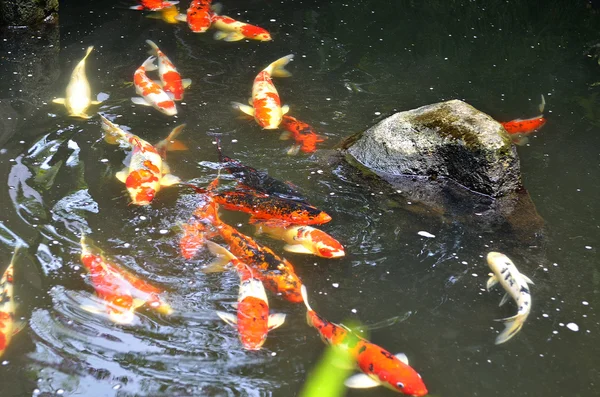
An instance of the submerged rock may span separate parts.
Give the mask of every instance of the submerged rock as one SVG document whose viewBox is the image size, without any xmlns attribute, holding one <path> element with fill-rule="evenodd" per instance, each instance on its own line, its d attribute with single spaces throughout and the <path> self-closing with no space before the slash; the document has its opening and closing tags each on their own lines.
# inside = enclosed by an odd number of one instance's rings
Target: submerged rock
<svg viewBox="0 0 600 397">
<path fill-rule="evenodd" d="M 59 0 L 0 0 L 0 26 L 29 26 L 36 25 L 42 22 L 52 22 L 57 19 L 58 14 Z"/>
<path fill-rule="evenodd" d="M 519 159 L 509 137 L 500 124 L 487 115 L 460 100 L 452 100 L 394 114 L 363 133 L 348 149 L 348 153 L 361 164 L 375 172 L 392 175 L 423 176 L 432 178 L 443 177 L 448 178 L 473 191 L 493 197 L 499 197 L 513 192 L 521 188 Z"/>
</svg>

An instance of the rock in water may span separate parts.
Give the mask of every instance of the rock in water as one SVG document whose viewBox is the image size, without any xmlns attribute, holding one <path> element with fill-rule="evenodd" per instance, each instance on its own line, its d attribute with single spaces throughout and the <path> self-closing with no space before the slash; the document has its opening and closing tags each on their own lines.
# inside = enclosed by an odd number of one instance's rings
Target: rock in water
<svg viewBox="0 0 600 397">
<path fill-rule="evenodd" d="M 441 177 L 448 178 L 473 191 L 496 198 L 508 195 L 521 189 L 520 165 L 515 148 L 508 135 L 499 123 L 486 114 L 459 100 L 451 100 L 397 113 L 383 120 L 360 135 L 347 151 L 354 159 L 374 172 L 388 176 L 419 176 L 433 178 Z"/>
</svg>

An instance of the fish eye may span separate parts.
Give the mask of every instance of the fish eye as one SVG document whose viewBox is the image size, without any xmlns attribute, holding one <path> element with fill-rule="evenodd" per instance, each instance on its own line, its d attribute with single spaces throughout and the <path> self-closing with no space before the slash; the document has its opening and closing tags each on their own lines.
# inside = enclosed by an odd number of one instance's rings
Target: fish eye
<svg viewBox="0 0 600 397">
<path fill-rule="evenodd" d="M 405 387 L 404 383 L 400 382 L 397 382 L 396 385 L 397 388 L 403 389 Z"/>
</svg>

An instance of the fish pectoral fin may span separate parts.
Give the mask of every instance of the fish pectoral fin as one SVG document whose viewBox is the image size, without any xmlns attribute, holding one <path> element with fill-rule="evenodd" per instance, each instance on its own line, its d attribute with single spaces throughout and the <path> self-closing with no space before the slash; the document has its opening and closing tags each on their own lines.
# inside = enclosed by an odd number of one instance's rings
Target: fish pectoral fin
<svg viewBox="0 0 600 397">
<path fill-rule="evenodd" d="M 510 296 L 508 292 L 506 293 L 505 293 L 501 300 L 499 304 L 499 307 L 503 306 L 504 304 L 510 300 Z"/>
<path fill-rule="evenodd" d="M 253 106 L 253 100 L 251 96 L 247 101 L 250 106 Z"/>
<path fill-rule="evenodd" d="M 206 245 L 210 252 L 217 256 L 216 258 L 205 267 L 201 270 L 205 273 L 211 273 L 220 272 L 224 271 L 231 260 L 229 256 L 225 252 L 230 253 L 225 248 L 217 244 L 210 241 L 206 241 Z"/>
<path fill-rule="evenodd" d="M 134 104 L 145 106 L 153 106 L 143 98 L 141 97 L 132 97 L 131 100 Z"/>
<path fill-rule="evenodd" d="M 407 365 L 409 365 L 409 361 L 407 355 L 403 353 L 398 353 L 394 356 L 397 358 L 402 362 Z"/>
<path fill-rule="evenodd" d="M 489 291 L 490 289 L 498 283 L 498 280 L 495 275 L 492 275 L 487 281 L 486 285 L 486 289 Z"/>
<path fill-rule="evenodd" d="M 528 277 L 522 274 L 521 275 L 525 281 L 526 283 L 534 285 L 534 282 Z"/>
<path fill-rule="evenodd" d="M 219 258 L 223 258 L 227 260 L 228 262 L 236 258 L 231 252 L 224 247 L 211 241 L 206 241 L 206 246 L 211 254 Z"/>
<path fill-rule="evenodd" d="M 15 321 L 13 325 L 13 336 L 17 334 L 23 330 L 26 327 L 27 323 L 26 321 Z"/>
<path fill-rule="evenodd" d="M 180 183 L 181 179 L 178 177 L 171 174 L 166 174 L 164 175 L 163 175 L 160 181 L 161 186 L 166 186 L 166 187 L 175 185 Z"/>
<path fill-rule="evenodd" d="M 282 132 L 279 138 L 281 140 L 288 140 L 292 138 L 293 136 L 293 134 L 292 133 L 288 131 L 283 131 L 285 132 Z"/>
<path fill-rule="evenodd" d="M 290 109 L 289 105 L 285 105 L 281 107 L 282 113 L 283 115 L 284 113 L 284 115 L 288 113 Z"/>
<path fill-rule="evenodd" d="M 235 326 L 237 325 L 237 317 L 232 314 L 219 311 L 216 311 L 216 314 L 224 321 L 228 324 Z"/>
<path fill-rule="evenodd" d="M 253 107 L 237 102 L 231 102 L 231 104 L 233 108 L 238 110 L 253 117 L 254 117 L 255 112 Z"/>
<path fill-rule="evenodd" d="M 175 141 L 169 141 L 166 146 L 166 150 L 169 151 L 184 151 L 189 150 L 189 147 L 183 143 L 184 142 L 177 140 L 173 140 Z"/>
<path fill-rule="evenodd" d="M 65 103 L 65 98 L 56 98 L 52 100 L 53 103 L 60 104 L 64 105 Z"/>
<path fill-rule="evenodd" d="M 294 253 L 303 254 L 313 254 L 314 252 L 310 250 L 301 244 L 286 244 L 283 248 L 285 251 Z"/>
<path fill-rule="evenodd" d="M 187 15 L 185 14 L 179 14 L 175 16 L 175 18 L 176 20 L 182 22 L 187 22 Z"/>
<path fill-rule="evenodd" d="M 271 330 L 279 327 L 284 324 L 286 316 L 286 314 L 281 313 L 277 313 L 275 314 L 271 314 L 269 315 L 268 324 L 268 329 Z"/>
<path fill-rule="evenodd" d="M 275 228 L 286 227 L 290 225 L 290 223 L 286 221 L 277 219 L 268 219 L 266 220 L 261 218 L 257 218 L 253 216 L 252 215 L 249 219 L 249 223 L 252 224 L 261 224 L 261 223 L 266 227 Z"/>
<path fill-rule="evenodd" d="M 289 155 L 294 156 L 298 154 L 301 148 L 301 145 L 293 145 L 287 150 L 286 154 Z"/>
<path fill-rule="evenodd" d="M 192 84 L 192 80 L 190 78 L 186 78 L 181 80 L 183 85 L 184 89 L 186 89 Z"/>
<path fill-rule="evenodd" d="M 91 105 L 100 105 L 103 101 L 92 100 L 91 103 Z"/>
<path fill-rule="evenodd" d="M 220 3 L 214 3 L 216 4 L 212 4 L 210 8 L 212 12 L 218 15 L 221 14 L 223 7 L 224 6 Z"/>
<path fill-rule="evenodd" d="M 362 374 L 357 374 L 352 376 L 345 380 L 344 384 L 350 388 L 370 388 L 380 386 L 380 383 L 372 378 L 365 374 L 361 373 Z"/>
<path fill-rule="evenodd" d="M 128 170 L 128 168 L 126 168 L 122 170 L 117 172 L 115 175 L 116 178 L 123 183 L 126 183 L 127 178 L 129 173 Z"/>
<path fill-rule="evenodd" d="M 213 36 L 215 40 L 221 40 L 229 42 L 239 41 L 245 38 L 246 37 L 242 34 L 238 32 L 229 32 L 217 31 Z"/>
</svg>

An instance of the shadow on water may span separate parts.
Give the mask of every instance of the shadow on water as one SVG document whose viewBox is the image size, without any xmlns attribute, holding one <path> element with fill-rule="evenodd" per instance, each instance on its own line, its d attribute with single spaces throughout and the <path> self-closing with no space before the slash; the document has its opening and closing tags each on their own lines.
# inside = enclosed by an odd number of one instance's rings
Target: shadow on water
<svg viewBox="0 0 600 397">
<path fill-rule="evenodd" d="M 308 200 L 334 217 L 323 229 L 345 244 L 347 257 L 334 261 L 286 253 L 310 291 L 314 308 L 328 320 L 375 324 L 369 339 L 393 352 L 405 351 L 434 396 L 591 396 L 600 380 L 596 364 L 600 346 L 598 320 L 600 274 L 597 265 L 600 236 L 598 168 L 600 70 L 596 60 L 600 14 L 583 1 L 515 2 L 430 1 L 280 2 L 251 0 L 224 2 L 226 14 L 268 28 L 276 39 L 272 43 L 218 42 L 209 34 L 192 34 L 184 24 L 168 25 L 126 8 L 134 2 L 61 2 L 60 24 L 39 32 L 11 29 L 1 32 L 0 47 L 0 139 L 0 212 L 0 271 L 8 265 L 16 242 L 23 241 L 29 246 L 19 255 L 15 268 L 17 315 L 27 320 L 27 327 L 13 339 L 0 367 L 1 396 L 293 396 L 300 392 L 305 376 L 324 349 L 315 331 L 304 324 L 304 309 L 269 295 L 272 310 L 289 314 L 285 325 L 270 334 L 263 351 L 242 351 L 235 330 L 218 320 L 214 310 L 232 311 L 240 281 L 234 272 L 206 275 L 199 270 L 211 259 L 205 252 L 189 262 L 179 257 L 180 224 L 188 219 L 199 198 L 186 188 L 164 188 L 150 207 L 132 207 L 123 185 L 114 178 L 127 154 L 102 140 L 99 119 L 71 119 L 50 99 L 62 96 L 72 69 L 88 45 L 96 46 L 85 67 L 93 92 L 111 95 L 97 110 L 118 117 L 117 121 L 152 143 L 162 140 L 175 125 L 187 123 L 181 138 L 191 150 L 167 155 L 172 171 L 182 179 L 206 186 L 218 173 L 214 136 L 220 135 L 226 153 L 281 180 L 292 182 L 305 192 Z M 483 224 L 470 215 L 472 207 L 448 213 L 448 204 L 457 205 L 457 195 L 435 206 L 410 201 L 386 183 L 366 181 L 351 170 L 326 162 L 330 152 L 342 138 L 363 130 L 393 112 L 453 98 L 463 99 L 499 120 L 536 116 L 539 94 L 546 95 L 548 124 L 519 150 L 524 184 L 546 227 L 534 240 L 524 239 L 511 227 Z M 166 317 L 143 308 L 137 311 L 134 325 L 117 325 L 80 307 L 96 299 L 79 259 L 79 234 L 83 229 L 125 268 L 163 289 L 176 314 Z M 277 132 L 262 131 L 251 121 L 239 118 L 230 108 L 230 101 L 246 102 L 255 74 L 273 60 L 293 52 L 292 78 L 274 80 L 284 103 L 290 104 L 292 115 L 306 121 L 328 138 L 314 155 L 286 156 L 290 141 L 279 141 Z M 174 62 L 183 76 L 194 80 L 175 120 L 129 103 L 135 89 L 126 84 L 147 55 L 146 39 L 155 40 Z M 533 310 L 522 331 L 505 346 L 492 344 L 502 325 L 492 320 L 515 314 L 512 303 L 499 308 L 500 291 L 485 292 L 488 269 L 483 258 L 490 249 L 505 252 L 533 281 Z M 222 218 L 247 234 L 254 233 L 243 214 L 225 213 Z M 394 395 L 385 389 L 348 390 L 348 396 Z M 257 238 L 281 254 L 283 243 L 262 236 Z"/>
</svg>

